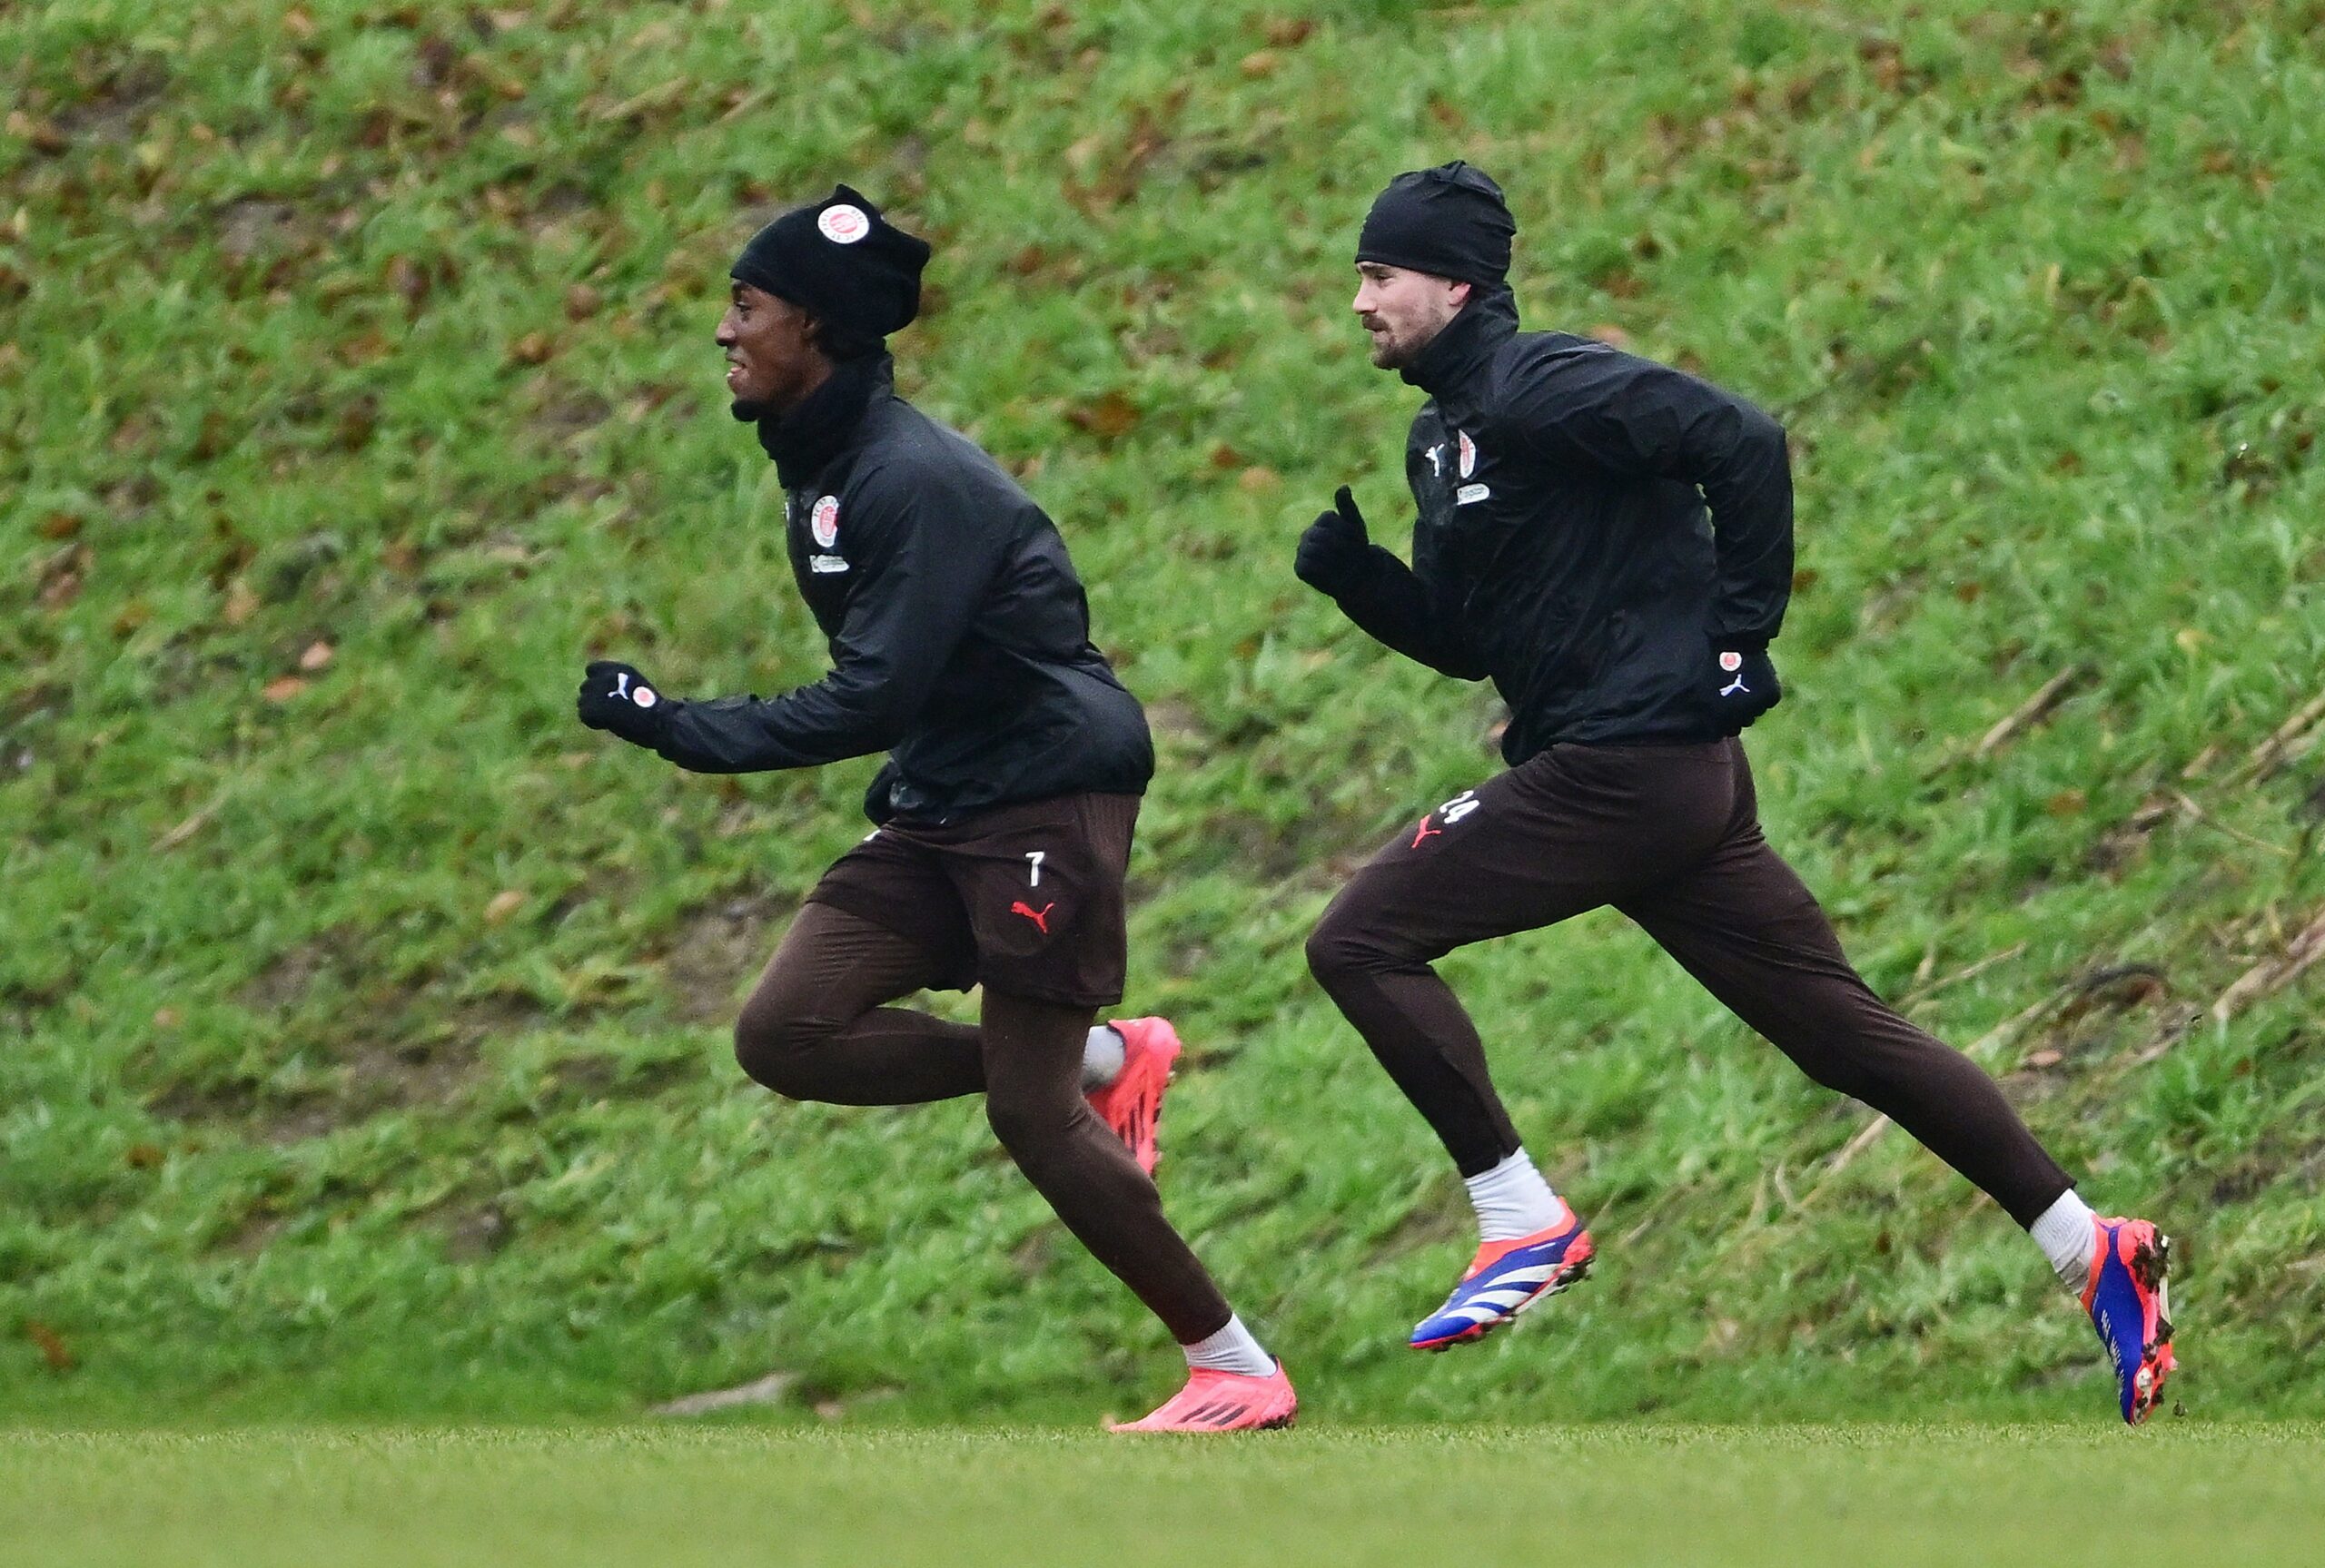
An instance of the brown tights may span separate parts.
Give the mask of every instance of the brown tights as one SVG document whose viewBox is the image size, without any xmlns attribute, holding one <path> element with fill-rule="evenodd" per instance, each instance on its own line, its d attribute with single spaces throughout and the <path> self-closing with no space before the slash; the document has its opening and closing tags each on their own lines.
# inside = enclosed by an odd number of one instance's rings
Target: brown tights
<svg viewBox="0 0 2325 1568">
<path fill-rule="evenodd" d="M 910 1105 L 983 1092 L 989 1122 L 1003 1147 L 1076 1238 L 1148 1307 L 1182 1345 L 1203 1339 L 1227 1325 L 1231 1309 L 1201 1263 L 1166 1219 L 1156 1188 L 1123 1144 L 1094 1114 L 1081 1091 L 1081 1062 L 1094 1010 L 985 991 L 977 1026 L 948 1022 L 911 1010 L 882 1005 L 935 982 L 937 960 L 914 941 L 877 923 L 823 904 L 805 904 L 766 968 L 736 1027 L 736 1057 L 751 1079 L 790 1099 L 854 1105 Z"/>
</svg>

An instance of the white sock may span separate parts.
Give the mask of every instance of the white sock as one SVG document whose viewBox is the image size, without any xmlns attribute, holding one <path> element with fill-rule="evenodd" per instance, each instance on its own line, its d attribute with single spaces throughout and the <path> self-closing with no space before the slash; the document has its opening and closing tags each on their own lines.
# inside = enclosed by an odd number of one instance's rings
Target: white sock
<svg viewBox="0 0 2325 1568">
<path fill-rule="evenodd" d="M 2030 1235 L 2043 1252 L 2061 1282 L 2079 1294 L 2086 1285 L 2097 1246 L 2093 1210 L 2070 1188 L 2029 1227 Z"/>
<path fill-rule="evenodd" d="M 1565 1216 L 1564 1205 L 1522 1149 L 1484 1173 L 1463 1178 L 1479 1221 L 1481 1242 L 1515 1239 L 1557 1225 Z"/>
<path fill-rule="evenodd" d="M 1209 1369 L 1256 1376 L 1271 1376 L 1277 1363 L 1236 1316 L 1232 1316 L 1227 1325 L 1202 1340 L 1181 1346 L 1191 1369 Z"/>
<path fill-rule="evenodd" d="M 1120 1073 L 1123 1066 L 1126 1045 L 1123 1036 L 1110 1025 L 1093 1025 L 1089 1031 L 1085 1043 L 1082 1072 L 1083 1092 L 1088 1094 L 1109 1086 Z"/>
</svg>

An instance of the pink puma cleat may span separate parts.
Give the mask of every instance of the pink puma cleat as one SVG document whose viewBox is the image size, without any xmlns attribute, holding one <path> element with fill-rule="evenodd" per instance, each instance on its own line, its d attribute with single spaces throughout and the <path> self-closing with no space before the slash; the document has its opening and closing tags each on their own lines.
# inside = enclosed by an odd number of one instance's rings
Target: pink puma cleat
<svg viewBox="0 0 2325 1568">
<path fill-rule="evenodd" d="M 1162 1100 L 1182 1046 L 1172 1024 L 1164 1018 L 1152 1017 L 1113 1021 L 1110 1024 L 1124 1040 L 1123 1064 L 1113 1083 L 1086 1096 L 1095 1113 L 1125 1142 L 1143 1171 L 1153 1177 L 1158 1161 L 1157 1136 Z"/>
<path fill-rule="evenodd" d="M 1109 1423 L 1109 1431 L 1116 1433 L 1210 1433 L 1285 1428 L 1294 1424 L 1298 1400 L 1280 1359 L 1270 1376 L 1261 1376 L 1201 1368 L 1192 1370 L 1185 1387 L 1146 1417 L 1133 1423 Z"/>
</svg>

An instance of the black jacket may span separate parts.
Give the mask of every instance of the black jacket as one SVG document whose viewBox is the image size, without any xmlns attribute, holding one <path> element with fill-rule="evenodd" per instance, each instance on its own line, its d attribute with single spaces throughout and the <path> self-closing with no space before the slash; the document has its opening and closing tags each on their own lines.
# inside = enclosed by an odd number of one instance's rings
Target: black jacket
<svg viewBox="0 0 2325 1568">
<path fill-rule="evenodd" d="M 886 750 L 892 754 L 866 803 L 870 815 L 941 818 L 991 805 L 1083 792 L 1142 794 L 1153 773 L 1152 743 L 1142 709 L 1090 641 L 1087 599 L 1054 525 L 987 453 L 895 396 L 886 357 L 844 367 L 787 420 L 761 431 L 785 488 L 788 552 L 799 589 L 828 642 L 833 669 L 821 680 L 769 701 L 752 696 L 677 704 L 658 751 L 693 771 L 727 773 L 807 766 Z"/>
<path fill-rule="evenodd" d="M 1715 646 L 1761 646 L 1779 631 L 1793 573 L 1791 481 L 1784 430 L 1764 412 L 1699 379 L 1589 340 L 1560 333 L 1519 333 L 1513 301 L 1503 290 L 1473 298 L 1403 375 L 1432 395 L 1414 420 L 1407 449 L 1408 478 L 1419 508 L 1410 568 L 1377 545 L 1332 583 L 1332 596 L 1358 626 L 1396 650 L 1460 679 L 1491 678 L 1512 713 L 1502 751 L 1513 766 L 1554 744 L 1706 740 L 1726 734 L 1707 678 Z"/>
</svg>

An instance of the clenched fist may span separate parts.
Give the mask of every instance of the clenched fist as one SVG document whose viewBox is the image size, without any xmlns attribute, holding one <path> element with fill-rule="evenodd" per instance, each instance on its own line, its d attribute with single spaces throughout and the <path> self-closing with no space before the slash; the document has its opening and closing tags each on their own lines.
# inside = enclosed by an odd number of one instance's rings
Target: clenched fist
<svg viewBox="0 0 2325 1568">
<path fill-rule="evenodd" d="M 674 701 L 663 697 L 639 669 L 628 664 L 601 660 L 589 663 L 578 694 L 577 709 L 580 722 L 592 729 L 609 731 L 624 740 L 651 749 L 659 745 Z"/>
</svg>

